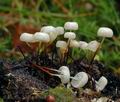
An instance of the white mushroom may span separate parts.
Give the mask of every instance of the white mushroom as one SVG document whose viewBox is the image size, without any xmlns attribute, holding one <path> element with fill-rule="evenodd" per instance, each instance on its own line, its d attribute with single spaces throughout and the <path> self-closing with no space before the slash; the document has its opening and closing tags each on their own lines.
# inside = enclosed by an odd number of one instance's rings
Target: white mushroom
<svg viewBox="0 0 120 102">
<path fill-rule="evenodd" d="M 77 48 L 79 47 L 79 42 L 75 40 L 71 40 L 70 43 L 70 47 Z"/>
<path fill-rule="evenodd" d="M 88 81 L 88 77 L 87 73 L 83 72 L 80 72 L 76 74 L 72 79 L 71 84 L 74 88 L 78 88 L 82 87 L 86 85 Z"/>
<path fill-rule="evenodd" d="M 45 26 L 41 28 L 41 32 L 48 33 L 50 37 L 50 42 L 53 42 L 57 37 L 57 32 L 55 27 L 51 26 Z"/>
<path fill-rule="evenodd" d="M 98 30 L 97 35 L 103 37 L 112 37 L 113 35 L 113 33 L 112 29 L 111 29 L 107 27 L 100 27 Z"/>
<path fill-rule="evenodd" d="M 70 80 L 70 72 L 68 67 L 66 66 L 61 66 L 57 72 L 60 74 L 53 74 L 51 75 L 56 76 L 60 78 L 62 83 L 65 84 L 69 82 Z"/>
<path fill-rule="evenodd" d="M 48 43 L 50 40 L 50 38 L 48 34 L 46 33 L 40 32 L 36 32 L 34 35 L 34 39 L 39 42 L 44 42 Z"/>
<path fill-rule="evenodd" d="M 61 61 L 63 61 L 64 57 L 64 55 L 67 51 L 67 43 L 64 41 L 57 41 L 56 46 L 57 47 L 60 49 L 61 57 Z"/>
<path fill-rule="evenodd" d="M 56 27 L 57 34 L 59 35 L 63 35 L 64 33 L 64 28 L 59 26 L 60 27 Z"/>
<path fill-rule="evenodd" d="M 76 38 L 76 34 L 73 32 L 67 32 L 64 34 L 64 38 L 66 38 L 70 40 L 72 40 Z"/>
<path fill-rule="evenodd" d="M 96 51 L 98 48 L 100 44 L 100 43 L 95 40 L 90 42 L 89 42 L 87 47 L 85 48 L 93 52 L 97 52 Z"/>
<path fill-rule="evenodd" d="M 96 82 L 96 89 L 98 92 L 103 90 L 106 86 L 108 82 L 108 80 L 103 76 L 97 81 Z"/>
<path fill-rule="evenodd" d="M 67 66 L 63 66 L 59 68 L 60 73 L 61 72 L 59 77 L 60 77 L 62 83 L 66 84 L 67 83 L 70 81 L 70 72 L 68 67 Z"/>
<path fill-rule="evenodd" d="M 88 43 L 84 41 L 79 41 L 79 47 L 84 50 L 84 48 L 85 50 L 88 45 Z"/>
<path fill-rule="evenodd" d="M 35 40 L 33 36 L 33 34 L 27 33 L 22 33 L 20 36 L 20 40 L 27 43 L 31 43 L 35 42 Z"/>
<path fill-rule="evenodd" d="M 74 30 L 78 30 L 78 23 L 76 22 L 66 22 L 64 25 L 65 30 L 71 30 L 69 31 Z"/>
</svg>

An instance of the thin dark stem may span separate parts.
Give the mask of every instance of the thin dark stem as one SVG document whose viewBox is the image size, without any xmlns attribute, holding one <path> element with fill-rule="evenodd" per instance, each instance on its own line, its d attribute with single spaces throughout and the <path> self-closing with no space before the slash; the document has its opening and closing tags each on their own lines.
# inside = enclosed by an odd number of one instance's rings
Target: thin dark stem
<svg viewBox="0 0 120 102">
<path fill-rule="evenodd" d="M 26 58 L 26 56 L 25 56 L 23 51 L 22 50 L 20 46 L 17 46 L 18 49 L 21 53 L 24 58 L 25 60 Z"/>
</svg>

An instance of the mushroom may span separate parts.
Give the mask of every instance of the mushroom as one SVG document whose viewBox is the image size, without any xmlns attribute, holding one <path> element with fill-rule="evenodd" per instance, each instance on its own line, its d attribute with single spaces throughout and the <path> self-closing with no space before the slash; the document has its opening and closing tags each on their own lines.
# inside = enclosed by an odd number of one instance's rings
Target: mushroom
<svg viewBox="0 0 120 102">
<path fill-rule="evenodd" d="M 26 42 L 26 44 L 30 47 L 31 47 L 29 43 L 32 43 L 36 42 L 36 41 L 33 36 L 33 34 L 27 33 L 22 33 L 20 36 L 20 41 Z"/>
<path fill-rule="evenodd" d="M 76 22 L 66 22 L 64 25 L 65 30 L 71 30 L 69 31 L 74 30 L 78 30 L 78 23 Z"/>
<path fill-rule="evenodd" d="M 61 56 L 61 61 L 63 61 L 64 57 L 64 55 L 67 51 L 67 43 L 64 41 L 57 41 L 56 44 L 56 48 L 57 46 L 60 50 Z"/>
<path fill-rule="evenodd" d="M 98 30 L 97 35 L 101 37 L 103 37 L 103 38 L 99 46 L 98 52 L 103 43 L 106 37 L 111 38 L 113 36 L 113 32 L 112 29 L 111 29 L 107 27 L 100 27 Z"/>
<path fill-rule="evenodd" d="M 43 32 L 49 34 L 50 38 L 50 43 L 52 43 L 57 37 L 57 32 L 55 27 L 51 26 L 45 26 L 41 28 L 41 32 Z"/>
<path fill-rule="evenodd" d="M 66 66 L 61 66 L 57 72 L 60 74 L 53 74 L 51 75 L 56 76 L 60 78 L 62 83 L 65 84 L 69 82 L 70 80 L 70 72 L 68 67 Z"/>
<path fill-rule="evenodd" d="M 113 32 L 112 29 L 111 29 L 107 27 L 100 27 L 98 30 L 97 34 L 98 36 L 111 38 L 113 36 Z"/>
<path fill-rule="evenodd" d="M 40 50 L 42 51 L 45 47 L 46 46 L 42 46 L 45 42 L 45 44 L 48 43 L 50 40 L 50 38 L 48 34 L 46 33 L 40 32 L 36 32 L 33 36 L 35 37 L 33 38 L 37 41 L 35 42 L 39 42 L 38 53 L 41 47 L 43 47 L 43 49 Z"/>
<path fill-rule="evenodd" d="M 102 76 L 97 82 L 96 80 L 96 86 L 95 84 L 96 88 L 97 93 L 98 92 L 103 90 L 106 86 L 108 82 L 109 81 L 105 78 L 107 77 Z"/>
<path fill-rule="evenodd" d="M 70 40 L 72 40 L 76 38 L 76 34 L 73 32 L 67 32 L 64 34 L 64 38 L 66 38 Z"/>
<path fill-rule="evenodd" d="M 79 47 L 84 50 L 84 48 L 85 50 L 88 45 L 88 43 L 84 41 L 79 41 Z"/>
<path fill-rule="evenodd" d="M 89 42 L 86 48 L 87 49 L 93 52 L 97 52 L 96 51 L 98 48 L 100 44 L 100 43 L 95 40 L 90 42 Z"/>
<path fill-rule="evenodd" d="M 78 88 L 83 87 L 87 84 L 88 80 L 88 76 L 87 73 L 83 72 L 81 72 L 77 73 L 74 77 L 72 77 L 71 85 L 75 88 Z"/>
<path fill-rule="evenodd" d="M 48 34 L 46 33 L 40 32 L 36 32 L 34 35 L 34 39 L 39 42 L 43 42 L 48 43 L 50 40 L 50 38 Z"/>
<path fill-rule="evenodd" d="M 59 35 L 63 35 L 64 33 L 64 28 L 60 26 L 58 27 L 56 27 L 57 34 Z"/>
<path fill-rule="evenodd" d="M 95 40 L 90 42 L 89 42 L 87 47 L 85 48 L 90 51 L 92 52 L 90 52 L 86 55 L 89 60 L 90 60 L 90 65 L 92 63 L 98 51 L 100 43 Z"/>
<path fill-rule="evenodd" d="M 79 46 L 79 42 L 75 40 L 71 40 L 70 43 L 70 47 L 74 48 L 78 48 Z"/>
</svg>

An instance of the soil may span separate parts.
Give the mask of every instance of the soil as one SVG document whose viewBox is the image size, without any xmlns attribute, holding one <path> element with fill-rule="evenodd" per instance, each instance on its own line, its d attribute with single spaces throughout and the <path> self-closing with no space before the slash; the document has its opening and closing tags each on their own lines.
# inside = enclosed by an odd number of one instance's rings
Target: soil
<svg viewBox="0 0 120 102">
<path fill-rule="evenodd" d="M 4 100 L 4 102 L 45 102 L 45 98 L 41 97 L 37 94 L 39 94 L 43 91 L 47 90 L 50 88 L 54 88 L 60 84 L 61 83 L 59 78 L 51 76 L 48 74 L 42 71 L 38 68 L 34 66 L 34 64 L 39 66 L 44 67 L 58 69 L 62 64 L 57 61 L 57 59 L 53 59 L 49 57 L 50 56 L 44 54 L 38 55 L 33 54 L 32 56 L 24 57 L 26 58 L 16 61 L 8 61 L 1 59 L 0 62 L 0 98 L 1 96 Z M 101 76 L 105 76 L 108 80 L 108 84 L 104 90 L 97 96 L 97 94 L 95 97 L 105 96 L 110 98 L 111 99 L 117 101 L 115 102 L 120 102 L 118 101 L 120 98 L 120 76 L 105 68 L 104 64 L 96 60 L 90 65 L 86 59 L 77 59 L 79 60 L 75 60 L 71 63 L 67 65 L 70 69 L 71 76 L 73 76 L 79 72 L 82 71 L 87 72 L 89 76 L 89 80 L 88 84 L 84 87 L 84 89 L 89 88 L 93 90 L 93 92 L 96 92 L 95 89 L 94 81 L 90 80 L 92 79 L 92 77 L 96 80 L 98 80 Z M 83 93 L 78 94 L 80 95 L 76 95 L 76 97 L 81 97 L 87 99 L 88 96 L 84 95 L 83 94 Z M 93 96 L 89 96 L 93 98 L 94 94 Z"/>
</svg>

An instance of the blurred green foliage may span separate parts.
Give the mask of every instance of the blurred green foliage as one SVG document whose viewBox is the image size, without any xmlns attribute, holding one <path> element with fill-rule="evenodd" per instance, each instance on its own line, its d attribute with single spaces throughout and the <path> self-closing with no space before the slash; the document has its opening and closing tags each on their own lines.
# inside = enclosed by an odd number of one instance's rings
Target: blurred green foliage
<svg viewBox="0 0 120 102">
<path fill-rule="evenodd" d="M 13 15 L 12 16 L 12 21 L 18 22 L 23 24 L 27 24 L 30 23 L 39 28 L 43 25 L 52 25 L 56 26 L 60 25 L 63 26 L 66 21 L 77 21 L 79 24 L 79 30 L 76 32 L 79 40 L 84 40 L 88 42 L 95 39 L 101 40 L 96 35 L 97 29 L 101 26 L 106 26 L 112 28 L 114 31 L 114 38 L 116 39 L 107 39 L 104 44 L 99 54 L 100 58 L 100 60 L 104 62 L 108 67 L 113 68 L 119 67 L 120 65 L 119 61 L 120 61 L 120 27 L 119 11 L 117 7 L 119 4 L 114 0 L 65 0 L 61 0 L 63 4 L 62 6 L 68 10 L 66 14 L 61 8 L 58 4 L 54 3 L 54 1 L 60 1 L 60 0 L 38 0 L 34 1 L 26 0 L 1 0 L 0 3 L 0 13 L 9 14 Z M 6 24 L 7 18 L 0 15 L 0 29 L 5 32 L 9 33 L 8 25 Z M 7 46 L 11 39 L 10 39 L 5 36 L 5 40 L 0 44 L 0 51 L 6 51 L 6 49 L 12 48 L 9 46 Z"/>
</svg>

